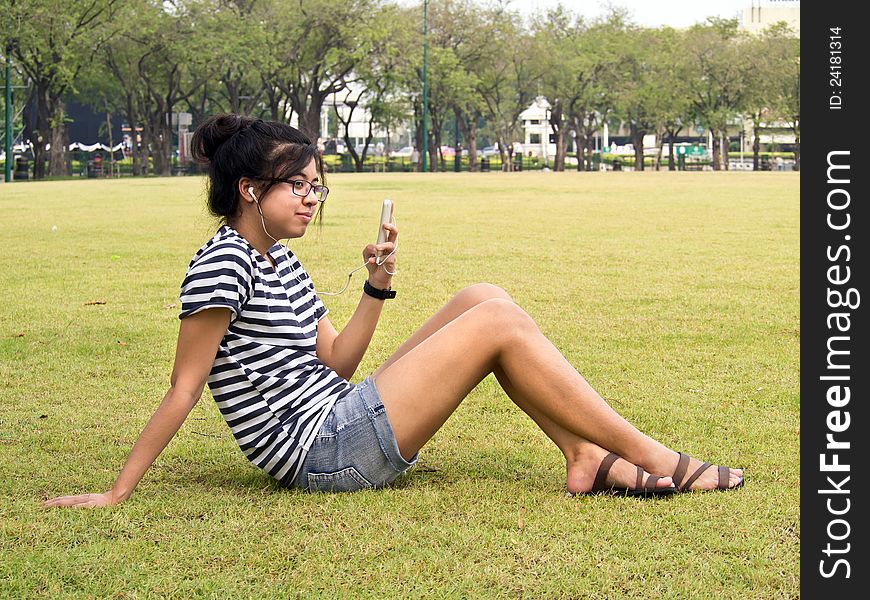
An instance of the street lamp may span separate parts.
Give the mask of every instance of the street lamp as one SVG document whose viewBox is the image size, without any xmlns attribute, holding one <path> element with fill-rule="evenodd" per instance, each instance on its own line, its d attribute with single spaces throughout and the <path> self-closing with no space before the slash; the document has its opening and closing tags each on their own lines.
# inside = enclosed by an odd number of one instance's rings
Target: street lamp
<svg viewBox="0 0 870 600">
<path fill-rule="evenodd" d="M 12 111 L 11 88 L 10 73 L 11 75 L 11 44 L 7 43 L 5 49 L 5 158 L 5 182 L 11 182 L 12 142 Z M 9 18 L 7 15 L 5 24 L 7 32 L 9 27 Z"/>
<path fill-rule="evenodd" d="M 422 171 L 427 173 L 428 155 L 428 0 L 424 0 L 423 4 L 424 8 L 424 54 L 423 77 L 423 138 L 422 161 Z"/>
</svg>

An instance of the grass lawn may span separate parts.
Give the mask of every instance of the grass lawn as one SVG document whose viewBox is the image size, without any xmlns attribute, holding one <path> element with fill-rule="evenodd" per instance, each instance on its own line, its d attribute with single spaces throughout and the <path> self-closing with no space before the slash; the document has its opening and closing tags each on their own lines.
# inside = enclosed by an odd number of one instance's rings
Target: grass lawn
<svg viewBox="0 0 870 600">
<path fill-rule="evenodd" d="M 390 302 L 354 382 L 368 374 L 460 287 L 483 280 L 505 287 L 604 398 L 645 433 L 699 458 L 745 468 L 747 485 L 739 491 L 680 495 L 661 500 L 605 497 L 565 498 L 562 454 L 488 377 L 422 451 L 419 466 L 390 489 L 345 495 L 311 494 L 281 489 L 244 459 L 208 392 L 125 505 L 103 510 L 44 510 L 39 503 L 48 496 L 108 490 L 134 441 L 168 386 L 178 324 L 178 290 L 189 260 L 217 226 L 204 209 L 204 180 L 194 177 L 24 183 L 0 187 L 0 285 L 4 291 L 0 336 L 0 597 L 254 597 L 791 598 L 799 596 L 799 173 L 517 173 L 332 175 L 324 228 L 293 244 L 321 291 L 339 290 L 375 232 L 382 198 L 394 198 L 400 235 L 398 298 Z M 324 298 L 337 328 L 350 318 L 364 280 L 360 271 L 343 297 Z"/>
</svg>

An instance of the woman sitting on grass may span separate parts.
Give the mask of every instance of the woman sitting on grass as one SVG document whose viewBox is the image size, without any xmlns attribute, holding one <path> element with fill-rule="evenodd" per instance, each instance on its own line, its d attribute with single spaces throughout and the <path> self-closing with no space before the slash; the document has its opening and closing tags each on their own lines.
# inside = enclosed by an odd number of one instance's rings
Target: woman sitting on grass
<svg viewBox="0 0 870 600">
<path fill-rule="evenodd" d="M 181 321 L 170 389 L 141 434 L 111 490 L 104 493 L 58 497 L 45 505 L 91 507 L 116 504 L 129 498 L 139 481 L 176 432 L 200 397 L 206 381 L 239 446 L 251 462 L 286 486 L 312 491 L 350 491 L 387 485 L 416 462 L 418 453 L 475 386 L 492 372 L 512 401 L 528 414 L 565 455 L 568 494 L 599 492 L 652 495 L 692 490 L 729 489 L 743 484 L 742 470 L 712 466 L 671 450 L 637 430 L 606 403 L 541 332 L 531 318 L 500 288 L 483 283 L 463 289 L 411 336 L 380 368 L 358 385 L 349 382 L 368 347 L 390 291 L 396 260 L 397 227 L 387 223 L 388 240 L 362 250 L 369 277 L 354 314 L 339 334 L 333 326 L 309 276 L 293 253 L 277 240 L 302 237 L 328 193 L 318 150 L 306 136 L 289 125 L 224 114 L 204 121 L 193 137 L 193 154 L 209 167 L 208 208 L 225 223 L 192 258 L 181 291 Z"/>
</svg>

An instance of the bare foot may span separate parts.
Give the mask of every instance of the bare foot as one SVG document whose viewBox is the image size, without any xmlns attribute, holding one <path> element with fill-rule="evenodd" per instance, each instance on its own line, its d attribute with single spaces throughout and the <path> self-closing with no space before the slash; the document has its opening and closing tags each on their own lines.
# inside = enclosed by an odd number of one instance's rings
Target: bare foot
<svg viewBox="0 0 870 600">
<path fill-rule="evenodd" d="M 697 491 L 719 489 L 732 489 L 743 484 L 743 469 L 724 467 L 725 471 L 720 482 L 720 467 L 716 465 L 708 465 L 695 479 L 695 475 L 704 463 L 685 454 L 674 452 L 671 461 L 671 468 L 664 471 L 673 474 L 674 482 L 682 491 Z"/>
<path fill-rule="evenodd" d="M 602 448 L 595 446 L 577 457 L 566 465 L 567 476 L 566 481 L 569 494 L 586 493 L 591 492 L 601 463 L 609 453 Z M 637 481 L 637 466 L 619 457 L 612 465 L 605 480 L 605 487 L 636 489 Z M 671 477 L 661 477 L 655 484 L 655 488 L 669 488 L 673 486 Z M 647 483 L 651 473 L 643 471 L 641 487 Z"/>
</svg>

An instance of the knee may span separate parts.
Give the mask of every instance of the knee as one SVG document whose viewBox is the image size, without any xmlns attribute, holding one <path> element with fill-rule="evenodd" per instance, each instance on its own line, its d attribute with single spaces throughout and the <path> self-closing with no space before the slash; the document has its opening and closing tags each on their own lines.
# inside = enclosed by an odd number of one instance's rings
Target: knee
<svg viewBox="0 0 870 600">
<path fill-rule="evenodd" d="M 508 298 L 495 297 L 484 301 L 477 307 L 486 318 L 487 326 L 491 327 L 490 332 L 511 335 L 521 334 L 531 330 L 538 330 L 532 318 L 518 305 Z"/>
<path fill-rule="evenodd" d="M 492 299 L 498 299 L 513 302 L 512 298 L 505 290 L 498 286 L 487 283 L 479 283 L 467 287 L 460 291 L 457 295 L 459 297 L 471 307 Z"/>
</svg>

